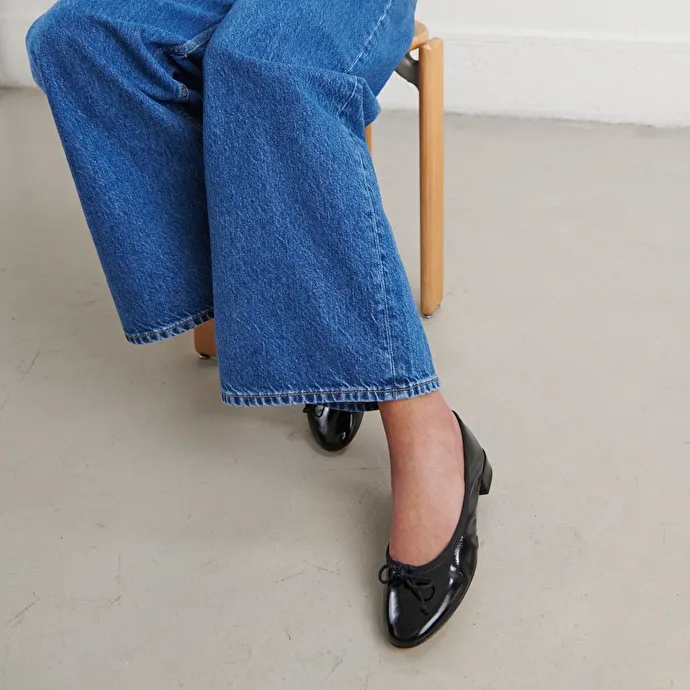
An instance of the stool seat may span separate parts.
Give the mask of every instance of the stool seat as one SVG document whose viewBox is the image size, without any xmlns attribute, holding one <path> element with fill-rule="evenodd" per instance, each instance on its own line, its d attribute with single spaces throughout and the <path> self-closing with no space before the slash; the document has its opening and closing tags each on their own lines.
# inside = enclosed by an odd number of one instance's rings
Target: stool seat
<svg viewBox="0 0 690 690">
<path fill-rule="evenodd" d="M 421 22 L 415 20 L 415 32 L 412 43 L 409 49 L 411 51 L 417 49 L 424 44 L 429 41 L 429 31 L 427 27 Z"/>
</svg>

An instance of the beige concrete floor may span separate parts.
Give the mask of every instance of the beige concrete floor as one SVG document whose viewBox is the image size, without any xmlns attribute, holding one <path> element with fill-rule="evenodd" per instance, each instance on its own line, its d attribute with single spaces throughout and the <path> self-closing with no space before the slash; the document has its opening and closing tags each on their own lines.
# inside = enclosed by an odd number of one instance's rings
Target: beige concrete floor
<svg viewBox="0 0 690 690">
<path fill-rule="evenodd" d="M 448 292 L 443 309 L 427 326 L 446 393 L 489 449 L 496 473 L 495 489 L 480 508 L 481 564 L 473 589 L 450 626 L 429 645 L 404 654 L 387 647 L 379 626 L 380 587 L 374 578 L 385 548 L 389 516 L 386 448 L 378 419 L 370 415 L 349 452 L 326 458 L 311 445 L 300 409 L 226 409 L 218 400 L 215 363 L 196 361 L 187 336 L 153 346 L 131 347 L 122 338 L 46 106 L 38 92 L 5 92 L 0 101 L 0 690 L 343 689 L 543 690 L 682 689 L 690 687 L 690 132 L 448 118 Z M 376 129 L 377 164 L 389 211 L 413 280 L 417 284 L 414 116 L 386 113 Z"/>
</svg>

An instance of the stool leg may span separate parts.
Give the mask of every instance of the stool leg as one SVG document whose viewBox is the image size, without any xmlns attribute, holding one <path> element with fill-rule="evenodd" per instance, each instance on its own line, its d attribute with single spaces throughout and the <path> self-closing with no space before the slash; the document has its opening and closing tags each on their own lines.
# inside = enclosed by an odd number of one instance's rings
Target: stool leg
<svg viewBox="0 0 690 690">
<path fill-rule="evenodd" d="M 194 329 L 194 348 L 201 358 L 216 357 L 215 329 L 213 319 Z"/>
<path fill-rule="evenodd" d="M 366 127 L 365 132 L 366 139 L 367 145 L 369 149 L 370 154 L 373 154 L 373 125 L 371 124 Z"/>
<path fill-rule="evenodd" d="M 442 303 L 444 286 L 444 100 L 443 41 L 436 37 L 419 48 L 420 159 L 420 218 L 421 252 L 421 308 L 423 316 L 430 317 Z"/>
</svg>

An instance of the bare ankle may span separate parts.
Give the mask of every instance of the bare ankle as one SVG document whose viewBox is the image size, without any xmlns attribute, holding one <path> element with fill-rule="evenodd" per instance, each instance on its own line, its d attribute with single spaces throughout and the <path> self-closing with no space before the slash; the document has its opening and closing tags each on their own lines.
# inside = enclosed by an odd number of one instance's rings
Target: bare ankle
<svg viewBox="0 0 690 690">
<path fill-rule="evenodd" d="M 382 420 L 388 443 L 392 466 L 400 456 L 409 456 L 458 440 L 459 430 L 454 415 L 440 393 L 436 392 L 431 394 L 408 400 L 382 403 L 380 407 Z"/>
</svg>

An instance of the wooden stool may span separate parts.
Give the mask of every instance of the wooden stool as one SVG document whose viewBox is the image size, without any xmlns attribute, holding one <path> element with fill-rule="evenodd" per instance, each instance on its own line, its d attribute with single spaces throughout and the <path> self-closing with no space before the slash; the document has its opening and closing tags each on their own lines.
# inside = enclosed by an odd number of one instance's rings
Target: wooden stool
<svg viewBox="0 0 690 690">
<path fill-rule="evenodd" d="M 443 41 L 438 38 L 430 39 L 427 27 L 420 22 L 416 22 L 414 38 L 408 53 L 395 71 L 418 88 L 419 96 L 420 200 L 421 286 L 421 312 L 426 317 L 432 316 L 442 302 L 444 281 L 444 108 Z M 216 356 L 214 322 L 210 321 L 194 329 L 194 347 L 201 357 Z M 367 143 L 371 152 L 373 141 L 371 124 L 366 129 Z M 418 59 L 414 59 L 409 53 L 418 50 Z"/>
</svg>

